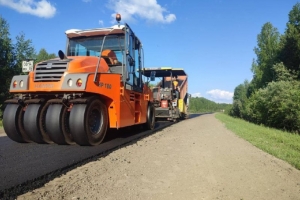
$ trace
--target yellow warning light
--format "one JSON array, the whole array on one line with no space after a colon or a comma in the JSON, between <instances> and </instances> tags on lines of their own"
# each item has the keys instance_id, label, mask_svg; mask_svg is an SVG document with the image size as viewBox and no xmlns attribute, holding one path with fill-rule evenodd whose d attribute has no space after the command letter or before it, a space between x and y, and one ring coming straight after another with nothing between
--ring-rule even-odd
<instances>
[{"instance_id":1,"label":"yellow warning light","mask_svg":"<svg viewBox=\"0 0 300 200\"><path fill-rule=\"evenodd\" d=\"M121 21L121 16L118 12L116 15L116 21L119 22Z\"/></svg>"},{"instance_id":2,"label":"yellow warning light","mask_svg":"<svg viewBox=\"0 0 300 200\"><path fill-rule=\"evenodd\" d=\"M16 79L13 83L13 88L16 88L17 84L17 83Z\"/></svg>"},{"instance_id":3,"label":"yellow warning light","mask_svg":"<svg viewBox=\"0 0 300 200\"><path fill-rule=\"evenodd\" d=\"M80 87L82 86L82 80L80 79L78 79L76 83L77 86Z\"/></svg>"}]
</instances>

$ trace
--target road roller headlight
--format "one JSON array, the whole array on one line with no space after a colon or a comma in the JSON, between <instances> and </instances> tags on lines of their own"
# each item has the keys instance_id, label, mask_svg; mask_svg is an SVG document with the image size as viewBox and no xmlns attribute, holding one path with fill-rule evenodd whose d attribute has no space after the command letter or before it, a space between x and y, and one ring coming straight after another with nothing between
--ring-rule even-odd
<instances>
[{"instance_id":1,"label":"road roller headlight","mask_svg":"<svg viewBox=\"0 0 300 200\"><path fill-rule=\"evenodd\" d=\"M17 83L16 79L13 83L13 88L16 88L17 84Z\"/></svg>"},{"instance_id":2,"label":"road roller headlight","mask_svg":"<svg viewBox=\"0 0 300 200\"><path fill-rule=\"evenodd\" d=\"M72 87L73 83L72 79L69 79L67 82L68 86L71 87Z\"/></svg>"},{"instance_id":3,"label":"road roller headlight","mask_svg":"<svg viewBox=\"0 0 300 200\"><path fill-rule=\"evenodd\" d=\"M24 85L24 81L22 79L19 83L20 88L22 88Z\"/></svg>"},{"instance_id":4,"label":"road roller headlight","mask_svg":"<svg viewBox=\"0 0 300 200\"><path fill-rule=\"evenodd\" d=\"M82 86L82 80L80 79L78 79L76 83L77 86L80 87Z\"/></svg>"}]
</instances>

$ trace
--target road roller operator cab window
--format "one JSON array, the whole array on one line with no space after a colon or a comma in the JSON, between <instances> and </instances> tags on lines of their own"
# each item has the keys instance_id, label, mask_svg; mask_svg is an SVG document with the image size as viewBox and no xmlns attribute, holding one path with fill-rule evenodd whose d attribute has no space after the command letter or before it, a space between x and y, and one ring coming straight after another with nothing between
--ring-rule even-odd
<instances>
[{"instance_id":1,"label":"road roller operator cab window","mask_svg":"<svg viewBox=\"0 0 300 200\"><path fill-rule=\"evenodd\" d=\"M111 36L107 36L104 41L104 36L86 37L82 37L70 38L69 40L69 44L67 50L67 56L95 56L99 57L102 45L103 45L103 49L102 54L107 52L103 52L106 50L110 50L113 51L118 61L121 62L123 61L124 45L124 36L113 35Z\"/></svg>"}]
</instances>

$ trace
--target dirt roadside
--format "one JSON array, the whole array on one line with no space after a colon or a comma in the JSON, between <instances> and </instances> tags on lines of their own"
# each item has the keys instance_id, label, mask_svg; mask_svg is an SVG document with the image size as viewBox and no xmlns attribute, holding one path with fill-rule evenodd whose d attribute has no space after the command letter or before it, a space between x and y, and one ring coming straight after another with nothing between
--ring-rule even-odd
<instances>
[{"instance_id":1,"label":"dirt roadside","mask_svg":"<svg viewBox=\"0 0 300 200\"><path fill-rule=\"evenodd\" d=\"M6 136L6 132L5 134L3 127L0 127L0 137L5 136Z\"/></svg>"},{"instance_id":2,"label":"dirt roadside","mask_svg":"<svg viewBox=\"0 0 300 200\"><path fill-rule=\"evenodd\" d=\"M77 168L49 182L42 187L22 195L17 199L239 199L247 200L260 199L300 199L300 172L288 164L258 149L226 129L223 124L216 119L212 113L180 122L139 141L117 150L104 157Z\"/></svg>"}]
</instances>

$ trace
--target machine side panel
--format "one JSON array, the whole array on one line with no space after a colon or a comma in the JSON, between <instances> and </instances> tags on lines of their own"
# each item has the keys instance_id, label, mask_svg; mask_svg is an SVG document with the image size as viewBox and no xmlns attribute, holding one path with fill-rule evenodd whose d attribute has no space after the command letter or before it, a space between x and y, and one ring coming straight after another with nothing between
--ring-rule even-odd
<instances>
[{"instance_id":1,"label":"machine side panel","mask_svg":"<svg viewBox=\"0 0 300 200\"><path fill-rule=\"evenodd\" d=\"M107 107L109 116L109 127L112 128L116 128L120 127L121 120L120 115L121 110L120 109L121 84L120 78L122 77L118 74L98 74L98 77L96 83L94 81L94 74L90 74L86 86L86 92L91 93L99 94Z\"/></svg>"}]
</instances>

